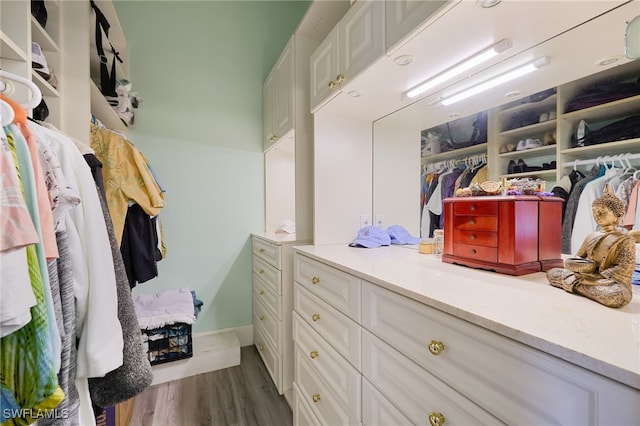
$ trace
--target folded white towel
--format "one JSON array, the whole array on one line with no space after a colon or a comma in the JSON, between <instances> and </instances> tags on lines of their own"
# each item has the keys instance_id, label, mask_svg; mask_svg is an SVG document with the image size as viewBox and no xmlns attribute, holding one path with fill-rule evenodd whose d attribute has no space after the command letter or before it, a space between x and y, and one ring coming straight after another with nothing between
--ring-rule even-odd
<instances>
[{"instance_id":1,"label":"folded white towel","mask_svg":"<svg viewBox=\"0 0 640 426\"><path fill-rule=\"evenodd\" d=\"M193 297L190 289L184 288L185 289L168 290L158 294L137 294L133 295L133 299L137 316L140 324L141 329L154 329L163 327L170 324L179 323L193 324L195 320Z\"/></svg>"}]
</instances>

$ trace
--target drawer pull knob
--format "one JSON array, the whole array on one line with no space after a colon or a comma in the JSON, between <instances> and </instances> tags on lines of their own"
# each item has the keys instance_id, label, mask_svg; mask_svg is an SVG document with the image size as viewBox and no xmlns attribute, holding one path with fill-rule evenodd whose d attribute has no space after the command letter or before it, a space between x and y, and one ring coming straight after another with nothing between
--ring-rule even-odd
<instances>
[{"instance_id":1,"label":"drawer pull knob","mask_svg":"<svg viewBox=\"0 0 640 426\"><path fill-rule=\"evenodd\" d=\"M264 290L260 290L259 293L260 295L264 295Z\"/></svg>"},{"instance_id":2,"label":"drawer pull knob","mask_svg":"<svg viewBox=\"0 0 640 426\"><path fill-rule=\"evenodd\" d=\"M441 341L431 340L428 344L428 348L430 352L434 355L438 355L443 351L445 347L443 343Z\"/></svg>"},{"instance_id":3,"label":"drawer pull knob","mask_svg":"<svg viewBox=\"0 0 640 426\"><path fill-rule=\"evenodd\" d=\"M471 211L475 211L476 209L476 205L471 205L470 208Z\"/></svg>"},{"instance_id":4,"label":"drawer pull knob","mask_svg":"<svg viewBox=\"0 0 640 426\"><path fill-rule=\"evenodd\" d=\"M476 254L477 253L476 249L472 249L470 250L471 254Z\"/></svg>"},{"instance_id":5,"label":"drawer pull knob","mask_svg":"<svg viewBox=\"0 0 640 426\"><path fill-rule=\"evenodd\" d=\"M320 282L320 278L316 276L313 276L311 282L312 280L312 284L319 284Z\"/></svg>"},{"instance_id":6,"label":"drawer pull knob","mask_svg":"<svg viewBox=\"0 0 640 426\"><path fill-rule=\"evenodd\" d=\"M314 322L319 320L320 319L320 315L318 313L314 313L312 316L312 319Z\"/></svg>"},{"instance_id":7,"label":"drawer pull knob","mask_svg":"<svg viewBox=\"0 0 640 426\"><path fill-rule=\"evenodd\" d=\"M259 251L259 253L263 253L265 250L262 248L260 248Z\"/></svg>"},{"instance_id":8,"label":"drawer pull knob","mask_svg":"<svg viewBox=\"0 0 640 426\"><path fill-rule=\"evenodd\" d=\"M313 360L314 359L319 355L318 351L314 350L310 352L310 356Z\"/></svg>"},{"instance_id":9,"label":"drawer pull knob","mask_svg":"<svg viewBox=\"0 0 640 426\"><path fill-rule=\"evenodd\" d=\"M475 219L472 219L468 222L472 225L475 225L476 222Z\"/></svg>"},{"instance_id":10,"label":"drawer pull knob","mask_svg":"<svg viewBox=\"0 0 640 426\"><path fill-rule=\"evenodd\" d=\"M470 237L471 240L475 240L477 238L475 234L471 234Z\"/></svg>"},{"instance_id":11,"label":"drawer pull knob","mask_svg":"<svg viewBox=\"0 0 640 426\"><path fill-rule=\"evenodd\" d=\"M263 274L265 271L262 269L260 269L259 272L259 274Z\"/></svg>"},{"instance_id":12,"label":"drawer pull knob","mask_svg":"<svg viewBox=\"0 0 640 426\"><path fill-rule=\"evenodd\" d=\"M321 398L319 394L314 394L312 397L314 403L320 402Z\"/></svg>"},{"instance_id":13,"label":"drawer pull knob","mask_svg":"<svg viewBox=\"0 0 640 426\"><path fill-rule=\"evenodd\" d=\"M334 90L337 86L336 82L332 81L331 80L328 84L329 89L333 90L333 88Z\"/></svg>"},{"instance_id":14,"label":"drawer pull knob","mask_svg":"<svg viewBox=\"0 0 640 426\"><path fill-rule=\"evenodd\" d=\"M445 423L445 419L444 415L438 412L430 412L428 418L429 416L429 422L431 426L440 426L444 424Z\"/></svg>"},{"instance_id":15,"label":"drawer pull knob","mask_svg":"<svg viewBox=\"0 0 640 426\"><path fill-rule=\"evenodd\" d=\"M264 351L265 348L264 345L261 345L257 348L261 351Z\"/></svg>"},{"instance_id":16,"label":"drawer pull knob","mask_svg":"<svg viewBox=\"0 0 640 426\"><path fill-rule=\"evenodd\" d=\"M260 317L259 315L259 319L260 321L264 320L265 317L261 315Z\"/></svg>"},{"instance_id":17,"label":"drawer pull knob","mask_svg":"<svg viewBox=\"0 0 640 426\"><path fill-rule=\"evenodd\" d=\"M338 76L337 74L336 81L337 83L341 83L344 82L345 78L344 75L340 74Z\"/></svg>"}]
</instances>

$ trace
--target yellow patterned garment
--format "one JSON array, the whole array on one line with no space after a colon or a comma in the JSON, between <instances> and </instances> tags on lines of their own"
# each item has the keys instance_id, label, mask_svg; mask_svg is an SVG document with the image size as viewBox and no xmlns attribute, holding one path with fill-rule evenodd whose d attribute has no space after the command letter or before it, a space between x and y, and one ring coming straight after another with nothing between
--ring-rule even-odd
<instances>
[{"instance_id":1,"label":"yellow patterned garment","mask_svg":"<svg viewBox=\"0 0 640 426\"><path fill-rule=\"evenodd\" d=\"M106 198L118 243L121 244L123 229L130 201L138 204L149 216L157 216L164 205L164 196L148 167L145 157L123 136L108 129L92 124L91 131L91 146L94 150L96 156L102 163L102 168Z\"/></svg>"}]
</instances>

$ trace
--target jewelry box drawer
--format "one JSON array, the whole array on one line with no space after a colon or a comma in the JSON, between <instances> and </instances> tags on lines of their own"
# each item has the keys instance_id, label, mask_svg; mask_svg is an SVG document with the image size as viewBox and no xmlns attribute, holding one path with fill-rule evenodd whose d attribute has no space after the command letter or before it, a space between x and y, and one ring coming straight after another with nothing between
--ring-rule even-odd
<instances>
[{"instance_id":1,"label":"jewelry box drawer","mask_svg":"<svg viewBox=\"0 0 640 426\"><path fill-rule=\"evenodd\" d=\"M498 259L498 251L497 247L487 247L475 245L466 244L454 243L454 250L453 255L470 259L482 260L483 261L496 263Z\"/></svg>"},{"instance_id":2,"label":"jewelry box drawer","mask_svg":"<svg viewBox=\"0 0 640 426\"><path fill-rule=\"evenodd\" d=\"M295 281L340 311L354 320L359 322L360 316L360 279L354 276L338 270L334 268L301 255L296 255L294 265L294 277Z\"/></svg>"},{"instance_id":3,"label":"jewelry box drawer","mask_svg":"<svg viewBox=\"0 0 640 426\"><path fill-rule=\"evenodd\" d=\"M254 237L252 240L252 250L253 254L257 256L273 266L278 269L282 269L281 262L281 249L279 245L268 242L259 238Z\"/></svg>"},{"instance_id":4,"label":"jewelry box drawer","mask_svg":"<svg viewBox=\"0 0 640 426\"><path fill-rule=\"evenodd\" d=\"M479 201L473 201L467 202L461 201L455 203L454 210L454 215L484 216L498 216L498 202L494 201L493 202Z\"/></svg>"},{"instance_id":5,"label":"jewelry box drawer","mask_svg":"<svg viewBox=\"0 0 640 426\"><path fill-rule=\"evenodd\" d=\"M282 294L281 281L282 272L273 266L265 262L265 261L254 255L252 261L252 265L254 277L258 277L264 281L273 291L280 295Z\"/></svg>"},{"instance_id":6,"label":"jewelry box drawer","mask_svg":"<svg viewBox=\"0 0 640 426\"><path fill-rule=\"evenodd\" d=\"M453 229L462 230L485 231L490 231L494 232L498 231L498 216L453 216Z\"/></svg>"},{"instance_id":7,"label":"jewelry box drawer","mask_svg":"<svg viewBox=\"0 0 640 426\"><path fill-rule=\"evenodd\" d=\"M454 232L454 243L458 243L475 245L489 247L498 247L498 233L496 232L481 231L456 229Z\"/></svg>"},{"instance_id":8,"label":"jewelry box drawer","mask_svg":"<svg viewBox=\"0 0 640 426\"><path fill-rule=\"evenodd\" d=\"M360 365L361 331L360 325L356 323L298 284L294 285L294 299L293 303L294 309L309 325L325 339L344 357L353 365L359 369Z\"/></svg>"}]
</instances>

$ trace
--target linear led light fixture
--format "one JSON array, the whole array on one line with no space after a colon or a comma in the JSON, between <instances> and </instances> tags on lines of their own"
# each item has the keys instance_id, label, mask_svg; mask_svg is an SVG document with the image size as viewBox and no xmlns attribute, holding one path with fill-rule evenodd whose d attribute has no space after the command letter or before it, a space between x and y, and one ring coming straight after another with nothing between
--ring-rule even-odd
<instances>
[{"instance_id":1,"label":"linear led light fixture","mask_svg":"<svg viewBox=\"0 0 640 426\"><path fill-rule=\"evenodd\" d=\"M406 96L410 98L414 98L428 90L446 81L451 79L472 68L496 56L500 53L511 47L511 42L507 39L502 40L455 65L445 71L413 88L406 92Z\"/></svg>"},{"instance_id":2,"label":"linear led light fixture","mask_svg":"<svg viewBox=\"0 0 640 426\"><path fill-rule=\"evenodd\" d=\"M441 104L447 106L468 98L477 94L485 91L530 73L550 63L547 57L540 57L540 58L485 81L470 88L457 93L440 101Z\"/></svg>"}]
</instances>

